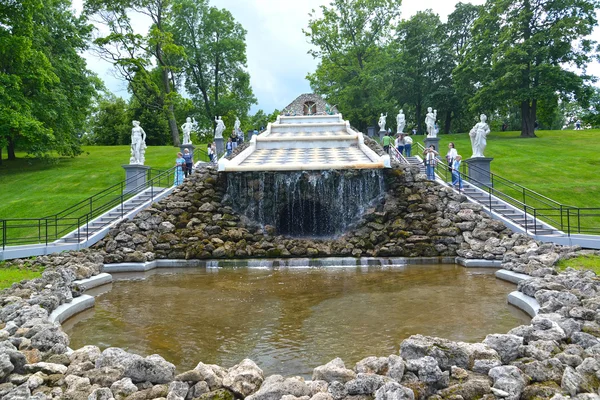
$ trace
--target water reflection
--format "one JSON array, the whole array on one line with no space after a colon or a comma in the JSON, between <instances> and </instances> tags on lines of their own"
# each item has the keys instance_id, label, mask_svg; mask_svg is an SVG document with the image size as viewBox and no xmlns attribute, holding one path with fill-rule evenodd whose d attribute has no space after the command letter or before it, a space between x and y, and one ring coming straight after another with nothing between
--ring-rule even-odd
<instances>
[{"instance_id":1,"label":"water reflection","mask_svg":"<svg viewBox=\"0 0 600 400\"><path fill-rule=\"evenodd\" d=\"M479 341L490 333L503 333L518 325L530 321L526 315L506 304L506 296L516 286L496 279L491 271L467 269L452 265L410 265L401 267L289 268L274 269L245 268L158 270L141 280L128 275L113 284L113 289L97 298L95 309L66 322L63 326L71 338L71 347L78 348L86 344L94 344L101 347L116 346L144 355L158 353L178 366L180 372L193 368L200 361L230 367L245 358L251 358L268 374L301 375L310 376L313 368L341 355L348 366L369 355L384 356L397 352L401 341L411 335L418 333L465 341Z\"/></svg>"}]
</instances>

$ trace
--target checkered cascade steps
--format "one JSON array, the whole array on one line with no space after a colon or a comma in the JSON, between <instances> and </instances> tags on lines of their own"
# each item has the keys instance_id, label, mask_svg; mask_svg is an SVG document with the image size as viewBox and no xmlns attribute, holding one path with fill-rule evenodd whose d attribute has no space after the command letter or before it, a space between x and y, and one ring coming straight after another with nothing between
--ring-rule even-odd
<instances>
[{"instance_id":1,"label":"checkered cascade steps","mask_svg":"<svg viewBox=\"0 0 600 400\"><path fill-rule=\"evenodd\" d=\"M289 138L296 137L294 138L303 137L316 138L322 136L349 137L352 137L352 134L346 131L329 131L311 132L307 132L299 131L297 132L272 132L269 136L269 138Z\"/></svg>"},{"instance_id":2,"label":"checkered cascade steps","mask_svg":"<svg viewBox=\"0 0 600 400\"><path fill-rule=\"evenodd\" d=\"M336 165L334 164L360 164L369 163L372 161L356 146L341 148L297 148L267 149L258 149L240 164L242 166L259 166L267 164L275 164L279 165L286 164L310 164L315 163Z\"/></svg>"}]
</instances>

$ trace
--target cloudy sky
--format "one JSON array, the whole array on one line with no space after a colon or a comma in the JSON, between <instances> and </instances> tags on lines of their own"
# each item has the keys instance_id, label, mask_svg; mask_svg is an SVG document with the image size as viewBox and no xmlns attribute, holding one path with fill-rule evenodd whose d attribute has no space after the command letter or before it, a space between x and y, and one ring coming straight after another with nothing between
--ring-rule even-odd
<instances>
[{"instance_id":1,"label":"cloudy sky","mask_svg":"<svg viewBox=\"0 0 600 400\"><path fill-rule=\"evenodd\" d=\"M280 110L302 93L312 92L305 76L316 69L317 61L306 53L311 48L301 30L308 27L309 12L329 3L331 0L210 0L211 5L230 10L234 17L247 31L247 46L248 68L251 78L251 84L258 103L250 109L252 113L260 108L269 113L276 108ZM403 0L401 9L403 18L408 18L420 10L431 9L440 15L443 21L452 12L458 0ZM119 96L128 97L125 83L114 78L111 65L95 58L91 55L87 55L89 67L103 79L109 89ZM73 4L76 9L81 10L83 0L73 0ZM470 0L474 4L484 4L485 0ZM593 70L600 76L600 68L596 65ZM139 27L144 30L144 21L139 21ZM600 40L600 34L596 34L596 40Z\"/></svg>"}]
</instances>

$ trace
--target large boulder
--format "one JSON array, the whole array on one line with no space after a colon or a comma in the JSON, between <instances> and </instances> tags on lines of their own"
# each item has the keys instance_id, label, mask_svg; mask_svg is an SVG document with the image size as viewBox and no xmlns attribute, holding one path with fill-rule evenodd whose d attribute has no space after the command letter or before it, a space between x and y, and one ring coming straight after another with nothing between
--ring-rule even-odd
<instances>
[{"instance_id":1,"label":"large boulder","mask_svg":"<svg viewBox=\"0 0 600 400\"><path fill-rule=\"evenodd\" d=\"M390 382L381 387L375 394L375 400L415 400L414 392L410 389L399 384L395 382Z\"/></svg>"},{"instance_id":2,"label":"large boulder","mask_svg":"<svg viewBox=\"0 0 600 400\"><path fill-rule=\"evenodd\" d=\"M524 389L528 383L528 379L522 371L515 366L500 366L491 369L488 374L493 380L493 388L492 392L498 396L504 397L507 400L518 400L523 392Z\"/></svg>"},{"instance_id":3,"label":"large boulder","mask_svg":"<svg viewBox=\"0 0 600 400\"><path fill-rule=\"evenodd\" d=\"M129 353L119 348L108 348L102 352L101 356L97 358L95 368L109 367L124 370L123 376L131 378L133 382L151 382L155 384L167 383L173 380L175 375L175 366L168 362L158 355L152 355L145 358L134 354Z\"/></svg>"},{"instance_id":4,"label":"large boulder","mask_svg":"<svg viewBox=\"0 0 600 400\"><path fill-rule=\"evenodd\" d=\"M251 360L245 358L242 362L229 369L222 381L224 387L230 390L238 396L246 397L256 392L260 387L264 379L263 371Z\"/></svg>"},{"instance_id":5,"label":"large boulder","mask_svg":"<svg viewBox=\"0 0 600 400\"><path fill-rule=\"evenodd\" d=\"M312 380L322 380L328 382L332 382L336 381L344 383L356 378L355 372L351 370L346 368L344 362L339 358L337 358L322 366L316 367L313 371Z\"/></svg>"},{"instance_id":6,"label":"large boulder","mask_svg":"<svg viewBox=\"0 0 600 400\"><path fill-rule=\"evenodd\" d=\"M278 400L285 395L291 395L296 397L309 396L311 395L311 391L302 378L296 377L285 378L280 375L272 375L265 379L260 388L257 392L247 397L246 400Z\"/></svg>"}]
</instances>

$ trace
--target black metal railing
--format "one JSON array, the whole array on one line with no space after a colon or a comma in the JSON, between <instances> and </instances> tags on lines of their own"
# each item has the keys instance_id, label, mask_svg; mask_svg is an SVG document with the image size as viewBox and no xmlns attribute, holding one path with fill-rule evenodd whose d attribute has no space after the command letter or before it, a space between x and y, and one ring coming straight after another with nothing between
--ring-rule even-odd
<instances>
[{"instance_id":1,"label":"black metal railing","mask_svg":"<svg viewBox=\"0 0 600 400\"><path fill-rule=\"evenodd\" d=\"M175 167L167 170L148 170L142 174L148 174L145 184L136 185L140 175L131 177L108 188L58 213L40 218L28 218L0 219L0 245L4 251L7 246L43 244L47 245L68 235L67 241L80 242L85 239L89 239L91 233L110 224L113 220L95 220L100 216L111 210L116 213L118 217L123 218L127 213L126 201L136 196L143 191L147 191L143 201L153 200L163 189L173 185Z\"/></svg>"},{"instance_id":2,"label":"black metal railing","mask_svg":"<svg viewBox=\"0 0 600 400\"><path fill-rule=\"evenodd\" d=\"M474 172L483 172L479 167L465 163L461 163L462 170L459 174L462 180L478 187L482 192L488 194L484 198L480 197L476 200L489 209L498 213L535 234L541 229L548 234L548 229L555 228L570 236L572 234L588 234L595 235L600 234L600 208L584 208L563 204L496 174L490 172L490 182L481 182L471 177ZM438 156L438 161L435 170L437 176L447 182L451 181L451 173L445 160ZM502 202L506 203L523 213L523 215L511 214ZM421 155L425 148L418 142L416 146ZM502 200L499 203L493 200ZM544 227L542 223L550 226Z\"/></svg>"}]
</instances>

